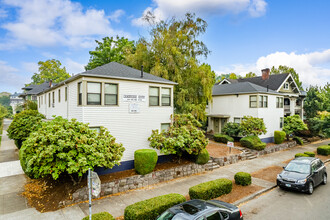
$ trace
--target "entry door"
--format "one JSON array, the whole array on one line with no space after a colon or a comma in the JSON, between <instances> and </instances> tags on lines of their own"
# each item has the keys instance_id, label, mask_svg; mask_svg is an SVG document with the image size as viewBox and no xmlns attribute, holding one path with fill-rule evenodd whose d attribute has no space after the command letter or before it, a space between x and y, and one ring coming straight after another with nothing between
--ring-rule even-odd
<instances>
[{"instance_id":1,"label":"entry door","mask_svg":"<svg viewBox=\"0 0 330 220\"><path fill-rule=\"evenodd\" d=\"M221 120L221 130L222 130L227 122L227 119L223 118Z\"/></svg>"},{"instance_id":2,"label":"entry door","mask_svg":"<svg viewBox=\"0 0 330 220\"><path fill-rule=\"evenodd\" d=\"M214 133L219 133L219 118L214 118Z\"/></svg>"}]
</instances>

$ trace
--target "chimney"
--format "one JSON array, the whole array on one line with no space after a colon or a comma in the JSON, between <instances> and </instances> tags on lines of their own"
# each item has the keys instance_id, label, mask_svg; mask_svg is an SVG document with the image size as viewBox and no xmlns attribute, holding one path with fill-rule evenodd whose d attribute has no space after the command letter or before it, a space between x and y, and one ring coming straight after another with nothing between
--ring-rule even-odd
<instances>
[{"instance_id":1,"label":"chimney","mask_svg":"<svg viewBox=\"0 0 330 220\"><path fill-rule=\"evenodd\" d=\"M269 68L266 68L261 70L262 72L262 79L265 80L269 79L270 69Z\"/></svg>"},{"instance_id":2,"label":"chimney","mask_svg":"<svg viewBox=\"0 0 330 220\"><path fill-rule=\"evenodd\" d=\"M141 78L143 78L143 65L141 65Z\"/></svg>"},{"instance_id":3,"label":"chimney","mask_svg":"<svg viewBox=\"0 0 330 220\"><path fill-rule=\"evenodd\" d=\"M49 83L49 87L52 87L52 80L50 80Z\"/></svg>"}]
</instances>

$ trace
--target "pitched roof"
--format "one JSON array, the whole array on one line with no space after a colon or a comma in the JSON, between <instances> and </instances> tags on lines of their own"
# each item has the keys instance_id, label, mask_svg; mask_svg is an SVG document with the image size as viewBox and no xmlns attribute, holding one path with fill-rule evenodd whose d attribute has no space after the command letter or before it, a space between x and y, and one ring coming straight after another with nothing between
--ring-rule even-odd
<instances>
[{"instance_id":1,"label":"pitched roof","mask_svg":"<svg viewBox=\"0 0 330 220\"><path fill-rule=\"evenodd\" d=\"M31 87L32 89L27 91L19 96L34 95L36 95L50 88L49 83L50 82L45 82L43 83L38 85L34 85ZM53 86L55 86L58 84L54 84L53 82Z\"/></svg>"},{"instance_id":2,"label":"pitched roof","mask_svg":"<svg viewBox=\"0 0 330 220\"><path fill-rule=\"evenodd\" d=\"M280 95L282 94L272 90L270 89L269 88L267 92L267 88L254 84L250 82L240 82L242 83L224 84L216 85L213 87L213 91L212 95L214 96L221 95L243 94L254 93L263 93Z\"/></svg>"},{"instance_id":3,"label":"pitched roof","mask_svg":"<svg viewBox=\"0 0 330 220\"><path fill-rule=\"evenodd\" d=\"M157 76L144 72L143 73L143 77L141 77L141 70L138 70L122 64L120 64L116 62L113 62L106 64L84 72L75 75L57 84L57 85L40 92L39 93L43 92L47 92L53 88L56 88L66 83L70 82L79 78L80 77L84 76L97 77L101 77L117 79L123 79L136 81L149 82L169 84L176 85L177 83Z\"/></svg>"},{"instance_id":4,"label":"pitched roof","mask_svg":"<svg viewBox=\"0 0 330 220\"><path fill-rule=\"evenodd\" d=\"M285 80L288 77L289 73L285 73L281 74L277 74L269 75L269 79L263 80L261 76L248 78L236 79L234 80L230 79L226 79L233 84L236 83L246 82L250 82L257 85L267 88L267 87L272 90L278 90L279 88Z\"/></svg>"}]
</instances>

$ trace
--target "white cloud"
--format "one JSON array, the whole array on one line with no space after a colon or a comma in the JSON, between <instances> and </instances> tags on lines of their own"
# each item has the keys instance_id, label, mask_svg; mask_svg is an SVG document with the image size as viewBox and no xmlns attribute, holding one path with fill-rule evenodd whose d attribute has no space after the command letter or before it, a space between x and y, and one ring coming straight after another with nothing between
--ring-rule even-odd
<instances>
[{"instance_id":1,"label":"white cloud","mask_svg":"<svg viewBox=\"0 0 330 220\"><path fill-rule=\"evenodd\" d=\"M34 73L38 72L39 67L37 63L33 62L23 62L22 65L23 69L27 72L32 74L31 75Z\"/></svg>"},{"instance_id":2,"label":"white cloud","mask_svg":"<svg viewBox=\"0 0 330 220\"><path fill-rule=\"evenodd\" d=\"M109 16L110 20L114 21L118 23L121 21L118 19L126 13L124 11L119 9L120 10L117 10Z\"/></svg>"},{"instance_id":3,"label":"white cloud","mask_svg":"<svg viewBox=\"0 0 330 220\"><path fill-rule=\"evenodd\" d=\"M6 91L2 89L7 89L14 88L17 90L12 90L9 92L19 91L22 86L29 81L28 77L23 76L19 74L19 70L9 65L4 61L0 60L0 87L2 91Z\"/></svg>"},{"instance_id":4,"label":"white cloud","mask_svg":"<svg viewBox=\"0 0 330 220\"><path fill-rule=\"evenodd\" d=\"M111 16L107 16L103 10L90 9L84 10L80 3L75 3L68 0L28 0L24 1L18 0L4 0L3 3L9 8L15 8L17 13L17 19L13 21L3 24L2 28L8 31L7 36L8 40L4 43L0 44L0 49L9 49L13 47L32 46L53 46L62 45L76 47L90 47L94 41L96 37L114 35L119 31L112 29L110 22ZM122 15L120 10L113 14L113 19L117 19Z\"/></svg>"},{"instance_id":5,"label":"white cloud","mask_svg":"<svg viewBox=\"0 0 330 220\"><path fill-rule=\"evenodd\" d=\"M265 14L266 10L267 3L263 0L153 0L155 7L149 7L144 10L143 14L140 18L136 18L132 20L132 24L136 26L142 26L147 24L143 19L143 17L148 11L152 12L155 16L156 20L162 20L172 16L181 16L188 12L192 12L203 15L215 15L238 14L246 12L253 17L257 17L261 16Z\"/></svg>"},{"instance_id":6,"label":"white cloud","mask_svg":"<svg viewBox=\"0 0 330 220\"><path fill-rule=\"evenodd\" d=\"M222 73L226 73L233 72L245 76L245 74L251 71L257 73L255 74L260 75L261 69L267 68L271 68L273 66L278 67L279 65L283 65L288 66L294 68L299 75L300 79L303 83L303 86L306 87L310 85L324 85L328 82L330 82L330 68L326 68L330 66L330 49L319 52L315 52L300 54L293 52L289 53L283 52L276 52L265 56L259 57L256 63L248 64L236 64L229 67L225 67L218 71L215 71L219 74Z\"/></svg>"},{"instance_id":7,"label":"white cloud","mask_svg":"<svg viewBox=\"0 0 330 220\"><path fill-rule=\"evenodd\" d=\"M67 59L66 59L65 63L64 67L65 66L68 73L73 74L77 74L85 71L84 67L85 65L74 61L69 58Z\"/></svg>"},{"instance_id":8,"label":"white cloud","mask_svg":"<svg viewBox=\"0 0 330 220\"><path fill-rule=\"evenodd\" d=\"M6 18L8 15L6 10L2 8L0 8L0 18Z\"/></svg>"}]
</instances>

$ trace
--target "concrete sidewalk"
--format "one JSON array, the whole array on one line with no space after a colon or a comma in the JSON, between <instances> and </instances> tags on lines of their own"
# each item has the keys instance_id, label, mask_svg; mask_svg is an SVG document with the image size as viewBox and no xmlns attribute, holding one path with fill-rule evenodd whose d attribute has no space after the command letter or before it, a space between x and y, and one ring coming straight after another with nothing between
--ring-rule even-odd
<instances>
[{"instance_id":1,"label":"concrete sidewalk","mask_svg":"<svg viewBox=\"0 0 330 220\"><path fill-rule=\"evenodd\" d=\"M104 211L111 213L115 217L123 216L125 207L139 201L170 193L178 193L186 196L190 187L200 183L220 178L226 178L233 179L235 173L241 171L247 172L251 173L264 168L275 165L280 166L284 166L283 161L293 158L296 153L300 153L306 151L311 151L315 150L317 146L330 143L330 140L320 142L308 145L295 147L291 149L270 154L265 155L252 160L238 162L238 163L222 167L215 170L198 175L195 175L151 186L144 189L140 189L132 191L116 196L112 196L99 200L93 201L93 205L92 207L93 213ZM5 198L1 198L0 203L1 210L0 219L54 219L75 219L79 220L88 215L88 203L82 203L53 212L43 213L39 213L33 208L23 208L23 203L21 210L9 211L8 204L11 204L11 200L10 196ZM254 178L252 183L268 188L274 186L274 183ZM6 177L0 178L0 195L2 195L5 185L1 183L8 178L21 178L22 174L17 176Z\"/></svg>"}]
</instances>

